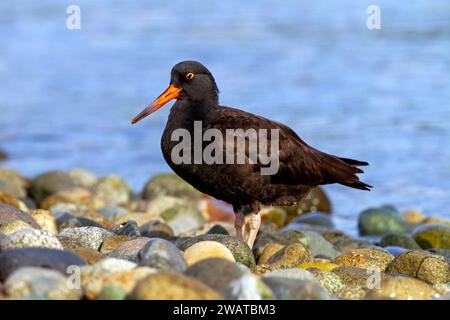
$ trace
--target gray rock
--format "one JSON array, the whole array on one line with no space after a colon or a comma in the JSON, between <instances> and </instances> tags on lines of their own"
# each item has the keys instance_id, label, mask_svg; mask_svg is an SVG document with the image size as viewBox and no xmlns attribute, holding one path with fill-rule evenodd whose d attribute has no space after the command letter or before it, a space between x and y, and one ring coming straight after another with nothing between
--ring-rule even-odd
<instances>
[{"instance_id":1,"label":"gray rock","mask_svg":"<svg viewBox=\"0 0 450 320\"><path fill-rule=\"evenodd\" d=\"M272 290L275 294L277 299L282 300L326 300L330 299L328 292L316 280L312 281L308 280L301 280L285 278L275 277L266 277L262 279Z\"/></svg>"},{"instance_id":2,"label":"gray rock","mask_svg":"<svg viewBox=\"0 0 450 320\"><path fill-rule=\"evenodd\" d=\"M238 279L243 276L244 273L236 264L226 260L218 258L208 258L210 259L205 259L198 262L189 267L185 272L186 275L191 276L199 280L220 293L224 293L229 286L231 282Z\"/></svg>"},{"instance_id":3,"label":"gray rock","mask_svg":"<svg viewBox=\"0 0 450 320\"><path fill-rule=\"evenodd\" d=\"M82 294L81 290L74 289L69 286L66 277L62 275L59 271L42 268L32 267L22 267L13 272L7 279L5 283L5 290L8 297L14 299L22 299L31 296L38 296L46 299L57 300L77 300L81 298Z\"/></svg>"},{"instance_id":4,"label":"gray rock","mask_svg":"<svg viewBox=\"0 0 450 320\"><path fill-rule=\"evenodd\" d=\"M102 225L98 222L91 219L79 216L76 216L68 213L64 213L60 215L59 215L56 220L58 227L59 231L60 230L68 228L89 227L97 227L102 228Z\"/></svg>"},{"instance_id":5,"label":"gray rock","mask_svg":"<svg viewBox=\"0 0 450 320\"><path fill-rule=\"evenodd\" d=\"M197 207L193 205L177 205L161 213L161 216L165 221L173 230L176 235L188 231L201 227L206 221L205 219Z\"/></svg>"},{"instance_id":6,"label":"gray rock","mask_svg":"<svg viewBox=\"0 0 450 320\"><path fill-rule=\"evenodd\" d=\"M342 252L318 233L313 231L304 231L303 233L308 237L309 241L308 246L313 256L317 256L328 257L329 259L333 259L342 254Z\"/></svg>"},{"instance_id":7,"label":"gray rock","mask_svg":"<svg viewBox=\"0 0 450 320\"><path fill-rule=\"evenodd\" d=\"M187 265L182 254L175 245L168 241L163 239L153 238L148 241L143 248L139 251L137 259L137 263L142 266L146 266L154 268L162 271L166 271L183 272L187 267Z\"/></svg>"},{"instance_id":8,"label":"gray rock","mask_svg":"<svg viewBox=\"0 0 450 320\"><path fill-rule=\"evenodd\" d=\"M168 240L172 239L174 237L174 233L171 227L168 225L158 220L154 220L149 222L142 225L139 229L141 236L152 238L160 238Z\"/></svg>"},{"instance_id":9,"label":"gray rock","mask_svg":"<svg viewBox=\"0 0 450 320\"><path fill-rule=\"evenodd\" d=\"M43 248L22 248L20 249L13 249L0 253L0 281L5 280L12 272L21 267L27 266L38 267L57 270L65 274L69 266L76 265L80 266L85 265L85 261L73 253L65 251Z\"/></svg>"},{"instance_id":10,"label":"gray rock","mask_svg":"<svg viewBox=\"0 0 450 320\"><path fill-rule=\"evenodd\" d=\"M125 223L118 225L112 227L111 231L118 235L126 235L132 237L140 237L141 235L139 228L136 222L132 220L130 220Z\"/></svg>"},{"instance_id":11,"label":"gray rock","mask_svg":"<svg viewBox=\"0 0 450 320\"><path fill-rule=\"evenodd\" d=\"M359 231L361 235L382 235L389 232L406 233L411 230L410 226L401 218L397 211L389 207L384 206L384 207L366 209L359 215L358 222Z\"/></svg>"}]
</instances>

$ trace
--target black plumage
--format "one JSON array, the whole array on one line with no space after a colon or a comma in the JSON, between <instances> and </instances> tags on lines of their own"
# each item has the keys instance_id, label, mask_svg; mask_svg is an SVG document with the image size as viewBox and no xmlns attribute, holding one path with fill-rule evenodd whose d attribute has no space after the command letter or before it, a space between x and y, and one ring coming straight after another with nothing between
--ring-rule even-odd
<instances>
[{"instance_id":1,"label":"black plumage","mask_svg":"<svg viewBox=\"0 0 450 320\"><path fill-rule=\"evenodd\" d=\"M133 120L133 124L151 113L173 98L177 99L171 110L168 121L161 140L161 146L165 160L175 173L202 192L232 204L236 213L252 213L256 216L260 204L291 205L296 203L309 193L311 189L319 185L338 183L355 189L370 190L371 186L359 180L357 174L364 172L358 167L369 165L365 162L335 156L320 151L306 144L292 129L280 123L237 109L218 105L218 89L212 75L202 64L192 61L185 61L174 66L171 75L171 87ZM203 132L208 129L218 129L225 138L227 129L279 129L279 169L275 175L261 175L261 163L230 164L193 164L187 163L175 164L170 154L179 141L172 141L172 133L177 129L185 129L194 137L194 121L201 121ZM249 153L246 147L245 154L247 160ZM222 152L226 150L224 138ZM204 141L203 148L209 143ZM238 222L236 227L243 227Z\"/></svg>"}]
</instances>

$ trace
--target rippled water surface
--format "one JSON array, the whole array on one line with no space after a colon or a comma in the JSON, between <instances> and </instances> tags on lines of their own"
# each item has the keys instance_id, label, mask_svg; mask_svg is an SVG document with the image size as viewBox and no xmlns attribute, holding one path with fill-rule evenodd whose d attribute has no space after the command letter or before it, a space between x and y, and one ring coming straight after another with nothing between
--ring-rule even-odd
<instances>
[{"instance_id":1,"label":"rippled water surface","mask_svg":"<svg viewBox=\"0 0 450 320\"><path fill-rule=\"evenodd\" d=\"M130 119L167 86L172 65L184 59L200 60L212 70L221 91L221 102L286 123L309 143L325 151L370 162L363 180L375 186L373 192L362 192L339 186L326 186L335 207L337 222L345 228L354 227L356 214L367 206L391 203L402 209L413 207L435 215L450 216L450 2L412 0L403 5L395 1L378 0L382 15L382 30L368 30L366 8L372 1L227 1L83 1L76 1L82 11L82 29L70 31L66 27L66 3L58 1L19 1L0 2L0 146L11 155L6 165L32 176L47 170L85 167L99 174L113 173L122 176L138 191L151 174L169 170L162 157L159 142L170 107L165 108L136 126L129 125Z\"/></svg>"}]
</instances>

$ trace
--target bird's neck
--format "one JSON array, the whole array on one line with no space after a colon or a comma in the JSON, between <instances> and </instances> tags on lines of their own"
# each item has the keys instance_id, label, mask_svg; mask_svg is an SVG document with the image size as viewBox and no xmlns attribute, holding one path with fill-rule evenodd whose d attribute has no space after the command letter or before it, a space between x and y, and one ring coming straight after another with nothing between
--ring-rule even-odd
<instances>
[{"instance_id":1,"label":"bird's neck","mask_svg":"<svg viewBox=\"0 0 450 320\"><path fill-rule=\"evenodd\" d=\"M172 108L169 118L169 122L172 122L176 127L190 129L193 125L195 121L201 121L206 124L210 122L215 119L217 109L220 108L216 102L208 101L200 101L184 100L184 99L176 102Z\"/></svg>"}]
</instances>

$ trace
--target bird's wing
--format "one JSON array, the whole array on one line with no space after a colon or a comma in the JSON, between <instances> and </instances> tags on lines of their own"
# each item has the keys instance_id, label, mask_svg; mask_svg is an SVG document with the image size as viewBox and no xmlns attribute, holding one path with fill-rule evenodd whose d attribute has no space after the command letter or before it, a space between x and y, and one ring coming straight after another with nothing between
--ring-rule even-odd
<instances>
[{"instance_id":1,"label":"bird's wing","mask_svg":"<svg viewBox=\"0 0 450 320\"><path fill-rule=\"evenodd\" d=\"M280 184L290 184L294 185L299 184L315 186L320 184L339 183L355 188L366 189L368 186L361 182L355 174L363 172L356 166L368 164L354 160L336 157L325 153L313 148L308 145L291 129L285 125L271 120L236 109L227 107L221 107L218 113L218 117L213 121L204 129L213 128L220 130L225 138L226 129L244 129L242 130L254 129L258 132L261 129L278 129L279 137L278 153L279 165L278 170L275 174L271 175L271 183ZM259 161L253 165L253 171L259 171L268 165L262 165ZM268 150L270 150L271 142L268 138ZM249 158L248 149L246 149L246 157ZM258 157L262 154L258 147ZM224 141L224 149L227 142L228 141ZM262 150L265 155L267 150ZM234 153L237 147L235 145Z\"/></svg>"}]
</instances>

